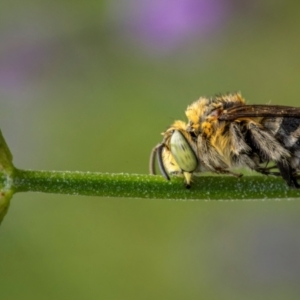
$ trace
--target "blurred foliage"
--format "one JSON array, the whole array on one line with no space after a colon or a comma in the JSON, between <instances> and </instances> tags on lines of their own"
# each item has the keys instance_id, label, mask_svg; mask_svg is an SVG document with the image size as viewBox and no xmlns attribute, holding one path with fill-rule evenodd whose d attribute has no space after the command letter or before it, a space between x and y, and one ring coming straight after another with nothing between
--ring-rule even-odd
<instances>
[{"instance_id":1,"label":"blurred foliage","mask_svg":"<svg viewBox=\"0 0 300 300\"><path fill-rule=\"evenodd\" d=\"M0 124L13 153L15 165L20 168L142 173L147 173L150 150L161 140L160 133L175 119L183 119L186 106L200 96L229 91L241 91L249 103L269 103L299 106L299 1L260 1L213 0L214 6L206 6L209 1L184 1L190 5L176 9L171 1L153 1L155 7L146 9L139 0L118 1L66 1L56 2L32 0L27 2L15 1L1 4L0 94L1 98ZM298 232L300 201L262 202L191 202L156 200L110 199L34 194L16 194L0 232L0 267L1 298L6 299L176 299L298 299L300 270L299 260L300 240ZM203 12L208 16L207 23L195 23L194 27L184 21L203 18ZM172 10L173 20L163 17ZM216 8L220 19L213 18Z\"/></svg>"}]
</instances>

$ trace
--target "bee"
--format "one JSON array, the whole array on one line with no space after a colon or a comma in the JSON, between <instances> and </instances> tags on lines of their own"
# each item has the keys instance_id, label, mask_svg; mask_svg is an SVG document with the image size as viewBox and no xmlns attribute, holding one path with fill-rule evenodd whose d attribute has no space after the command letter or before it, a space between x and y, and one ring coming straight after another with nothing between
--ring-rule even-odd
<instances>
[{"instance_id":1,"label":"bee","mask_svg":"<svg viewBox=\"0 0 300 300\"><path fill-rule=\"evenodd\" d=\"M150 173L155 175L154 162L157 155L160 171L166 179L170 179L169 174L182 174L185 179L186 186L190 187L193 175L197 175L202 172L208 171L221 174L229 174L240 178L241 174L232 172L231 169L245 167L263 174L281 176L290 187L296 188L300 187L297 181L297 174L300 168L300 108L287 106L267 105L246 105L245 100L239 92L222 95L217 95L210 98L202 97L187 107L186 114L188 122L177 121L169 127L167 131L163 133L163 142L157 145L152 151L150 159ZM272 162L275 166L267 167Z\"/></svg>"}]
</instances>

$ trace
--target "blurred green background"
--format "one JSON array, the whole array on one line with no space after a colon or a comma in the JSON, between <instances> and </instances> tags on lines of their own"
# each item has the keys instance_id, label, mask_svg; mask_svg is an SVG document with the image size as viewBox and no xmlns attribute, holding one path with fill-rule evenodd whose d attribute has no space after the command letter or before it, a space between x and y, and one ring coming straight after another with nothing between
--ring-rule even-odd
<instances>
[{"instance_id":1,"label":"blurred green background","mask_svg":"<svg viewBox=\"0 0 300 300\"><path fill-rule=\"evenodd\" d=\"M185 119L184 113L185 107L200 96L229 91L241 91L248 103L269 103L299 106L300 42L300 3L296 1L179 0L76 1L13 1L1 2L0 21L0 93L1 101L0 122L1 128L14 156L14 163L18 168L143 173L148 173L148 159L152 147L161 141L161 134L174 119ZM299 299L300 289L300 200L287 201L223 202L110 199L25 193L15 195L9 211L0 229L0 299L283 299Z\"/></svg>"}]
</instances>

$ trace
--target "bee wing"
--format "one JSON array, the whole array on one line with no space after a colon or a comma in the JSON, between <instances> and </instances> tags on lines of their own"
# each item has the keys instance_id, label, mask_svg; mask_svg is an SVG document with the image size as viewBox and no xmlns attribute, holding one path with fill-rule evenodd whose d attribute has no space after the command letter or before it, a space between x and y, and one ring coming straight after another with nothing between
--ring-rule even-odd
<instances>
[{"instance_id":1,"label":"bee wing","mask_svg":"<svg viewBox=\"0 0 300 300\"><path fill-rule=\"evenodd\" d=\"M246 117L293 117L300 118L300 107L283 106L275 105L242 105L240 106L236 106L223 111L218 118L220 120L232 121L239 118Z\"/></svg>"}]
</instances>

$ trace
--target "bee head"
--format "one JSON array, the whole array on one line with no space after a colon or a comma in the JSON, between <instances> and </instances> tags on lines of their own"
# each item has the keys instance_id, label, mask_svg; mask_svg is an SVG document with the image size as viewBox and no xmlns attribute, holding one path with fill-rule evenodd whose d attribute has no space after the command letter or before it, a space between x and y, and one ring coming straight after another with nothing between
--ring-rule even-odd
<instances>
[{"instance_id":1,"label":"bee head","mask_svg":"<svg viewBox=\"0 0 300 300\"><path fill-rule=\"evenodd\" d=\"M161 173L168 181L170 178L168 174L183 174L185 178L187 188L190 187L191 177L193 172L197 169L198 165L198 161L197 157L195 153L196 149L196 144L191 135L186 129L187 127L186 123L181 121L176 121L163 133L164 137L163 142L159 144L152 150L150 160L150 173L155 175L155 156L157 156L158 163Z\"/></svg>"}]
</instances>

